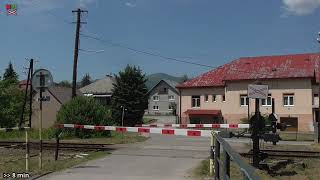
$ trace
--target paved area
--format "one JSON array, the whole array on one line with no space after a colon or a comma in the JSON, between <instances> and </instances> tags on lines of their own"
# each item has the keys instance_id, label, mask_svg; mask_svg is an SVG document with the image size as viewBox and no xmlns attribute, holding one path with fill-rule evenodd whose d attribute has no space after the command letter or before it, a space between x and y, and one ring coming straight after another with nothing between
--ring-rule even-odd
<instances>
[{"instance_id":1,"label":"paved area","mask_svg":"<svg viewBox=\"0 0 320 180\"><path fill-rule=\"evenodd\" d=\"M207 158L209 155L209 138L195 138L175 136L169 136L151 135L151 138L145 142L128 145L120 145L118 150L114 151L112 154L101 159L89 162L88 163L62 172L54 173L41 179L57 180L64 179L76 180L85 179L101 179L124 180L128 179L133 180L157 180L170 179L174 180L187 179L192 179L187 173L203 159Z\"/></svg>"},{"instance_id":2,"label":"paved area","mask_svg":"<svg viewBox=\"0 0 320 180\"><path fill-rule=\"evenodd\" d=\"M70 180L93 179L132 180L161 180L165 179L174 180L191 179L190 174L191 169L195 167L203 159L207 158L209 155L209 148L210 138L201 137L166 136L156 135L151 135L150 139L144 142L134 144L118 145L114 145L119 149L115 151L110 155L105 157L61 172L57 172L41 179L56 180L65 179ZM226 139L237 152L246 152L248 149L248 144L251 140L242 138L238 139L235 138L231 139ZM280 144L302 145L302 146L311 144L313 142L281 142Z\"/></svg>"}]
</instances>

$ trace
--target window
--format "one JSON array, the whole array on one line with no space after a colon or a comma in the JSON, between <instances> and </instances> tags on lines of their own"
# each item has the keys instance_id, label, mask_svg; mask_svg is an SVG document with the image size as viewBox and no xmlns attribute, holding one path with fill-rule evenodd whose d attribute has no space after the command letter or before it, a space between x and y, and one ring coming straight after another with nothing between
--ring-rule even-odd
<instances>
[{"instance_id":1,"label":"window","mask_svg":"<svg viewBox=\"0 0 320 180\"><path fill-rule=\"evenodd\" d=\"M212 101L215 102L216 102L216 95L212 95Z\"/></svg>"},{"instance_id":2,"label":"window","mask_svg":"<svg viewBox=\"0 0 320 180\"><path fill-rule=\"evenodd\" d=\"M225 95L222 95L222 101L225 102L226 100Z\"/></svg>"},{"instance_id":3,"label":"window","mask_svg":"<svg viewBox=\"0 0 320 180\"><path fill-rule=\"evenodd\" d=\"M168 111L169 110L173 110L174 108L174 106L173 105L169 105Z\"/></svg>"},{"instance_id":4,"label":"window","mask_svg":"<svg viewBox=\"0 0 320 180\"><path fill-rule=\"evenodd\" d=\"M153 96L153 101L159 101L159 96Z\"/></svg>"},{"instance_id":5,"label":"window","mask_svg":"<svg viewBox=\"0 0 320 180\"><path fill-rule=\"evenodd\" d=\"M319 102L318 98L318 94L314 94L312 100L312 105L316 105L317 104L318 106L318 100Z\"/></svg>"},{"instance_id":6,"label":"window","mask_svg":"<svg viewBox=\"0 0 320 180\"><path fill-rule=\"evenodd\" d=\"M261 99L261 102L262 106L272 106L272 99L271 94L268 94L268 95L267 99Z\"/></svg>"},{"instance_id":7,"label":"window","mask_svg":"<svg viewBox=\"0 0 320 180\"><path fill-rule=\"evenodd\" d=\"M159 106L153 106L153 110L159 110Z\"/></svg>"},{"instance_id":8,"label":"window","mask_svg":"<svg viewBox=\"0 0 320 180\"><path fill-rule=\"evenodd\" d=\"M163 92L166 93L167 93L167 88L163 88Z\"/></svg>"},{"instance_id":9,"label":"window","mask_svg":"<svg viewBox=\"0 0 320 180\"><path fill-rule=\"evenodd\" d=\"M240 105L243 106L247 106L249 103L249 97L248 99L247 95L240 95Z\"/></svg>"},{"instance_id":10,"label":"window","mask_svg":"<svg viewBox=\"0 0 320 180\"><path fill-rule=\"evenodd\" d=\"M284 94L283 97L283 105L286 106L294 106L294 94Z\"/></svg>"},{"instance_id":11,"label":"window","mask_svg":"<svg viewBox=\"0 0 320 180\"><path fill-rule=\"evenodd\" d=\"M170 100L174 100L175 99L173 95L169 95L168 98Z\"/></svg>"},{"instance_id":12,"label":"window","mask_svg":"<svg viewBox=\"0 0 320 180\"><path fill-rule=\"evenodd\" d=\"M209 98L208 99L208 95L204 95L205 99L205 102L208 102Z\"/></svg>"},{"instance_id":13,"label":"window","mask_svg":"<svg viewBox=\"0 0 320 180\"><path fill-rule=\"evenodd\" d=\"M200 107L200 96L192 96L192 107Z\"/></svg>"}]
</instances>

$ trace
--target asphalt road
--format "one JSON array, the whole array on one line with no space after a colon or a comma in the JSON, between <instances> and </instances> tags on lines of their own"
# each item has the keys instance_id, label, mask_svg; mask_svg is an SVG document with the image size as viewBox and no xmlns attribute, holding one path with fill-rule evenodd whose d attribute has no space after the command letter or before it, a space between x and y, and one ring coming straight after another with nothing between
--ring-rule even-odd
<instances>
[{"instance_id":1,"label":"asphalt road","mask_svg":"<svg viewBox=\"0 0 320 180\"><path fill-rule=\"evenodd\" d=\"M210 139L201 137L166 136L153 134L147 141L139 143L126 145L116 145L119 149L115 151L110 155L103 158L80 165L62 172L56 172L41 179L56 180L64 179L69 180L93 180L97 179L124 180L173 180L192 179L190 175L191 170L202 160L209 156ZM250 140L241 138L239 139L234 138L232 139L226 139L237 152L247 152ZM280 142L280 144L302 145L303 146L309 145L313 142Z\"/></svg>"},{"instance_id":2,"label":"asphalt road","mask_svg":"<svg viewBox=\"0 0 320 180\"><path fill-rule=\"evenodd\" d=\"M151 135L151 138L145 142L128 145L119 146L119 149L115 151L110 155L98 160L88 162L87 164L81 165L64 171L51 174L41 179L58 180L64 179L71 180L89 180L101 179L120 180L159 180L170 180L191 179L189 172L203 159L207 158L209 155L209 150L210 143L209 138L194 138L178 136L169 136Z\"/></svg>"}]
</instances>

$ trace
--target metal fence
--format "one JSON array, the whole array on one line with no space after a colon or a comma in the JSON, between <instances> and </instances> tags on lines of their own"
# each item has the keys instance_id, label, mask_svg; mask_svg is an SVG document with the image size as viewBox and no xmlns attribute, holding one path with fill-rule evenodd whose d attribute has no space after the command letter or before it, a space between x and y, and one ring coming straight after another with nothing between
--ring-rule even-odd
<instances>
[{"instance_id":1,"label":"metal fence","mask_svg":"<svg viewBox=\"0 0 320 180\"><path fill-rule=\"evenodd\" d=\"M217 133L215 136L215 145L214 162L214 166L215 174L214 176L216 180L222 179L227 180L232 179L230 175L230 164L231 160L239 167L243 175L243 179L258 180L260 180L260 177L255 174L257 169L253 167L243 160L239 154L233 150L229 144ZM223 159L220 157L221 147L223 150L223 154L224 158Z\"/></svg>"}]
</instances>

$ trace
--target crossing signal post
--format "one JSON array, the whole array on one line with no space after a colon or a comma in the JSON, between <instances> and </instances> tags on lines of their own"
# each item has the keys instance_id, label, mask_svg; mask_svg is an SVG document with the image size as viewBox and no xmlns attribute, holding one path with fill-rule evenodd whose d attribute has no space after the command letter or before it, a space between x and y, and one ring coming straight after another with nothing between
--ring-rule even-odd
<instances>
[{"instance_id":1,"label":"crossing signal post","mask_svg":"<svg viewBox=\"0 0 320 180\"><path fill-rule=\"evenodd\" d=\"M42 93L43 93L45 89L50 87L53 83L53 79L51 74L48 70L44 69L40 69L36 71L35 71L32 77L32 83L34 90L38 91L39 93L39 104L40 108L39 117L39 157L39 169L42 169L42 101L44 101Z\"/></svg>"},{"instance_id":2,"label":"crossing signal post","mask_svg":"<svg viewBox=\"0 0 320 180\"><path fill-rule=\"evenodd\" d=\"M251 136L253 143L252 152L253 150L253 166L258 168L259 167L260 159L260 150L259 145L260 133L262 129L263 129L265 125L264 118L261 116L260 111L260 102L259 104L260 99L266 99L268 96L268 86L266 85L261 85L261 83L257 83L259 84L249 84L248 87L248 98L254 98L255 100L255 114L250 120L250 122L252 126L252 132Z\"/></svg>"},{"instance_id":3,"label":"crossing signal post","mask_svg":"<svg viewBox=\"0 0 320 180\"><path fill-rule=\"evenodd\" d=\"M260 159L259 155L260 151L259 146L259 134L258 136L259 131L258 124L260 120L260 115L259 102L259 98L256 98L255 101L255 116L252 123L253 126L252 131L253 150L253 166L258 168L259 166Z\"/></svg>"}]
</instances>

